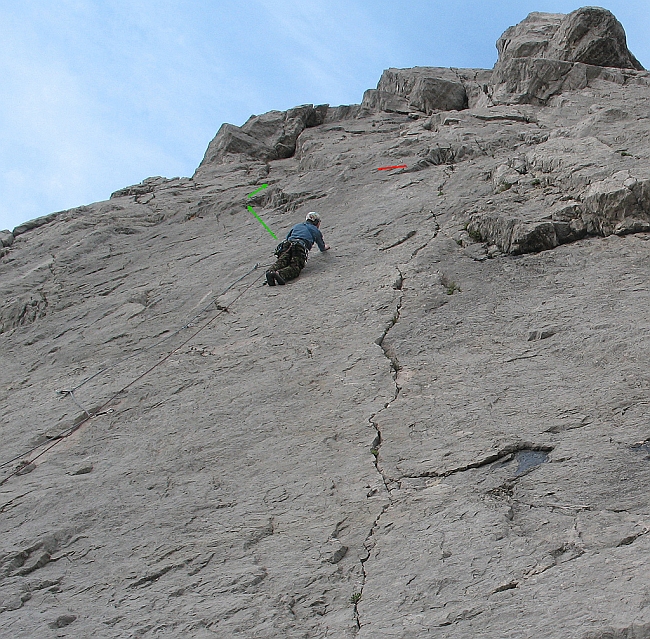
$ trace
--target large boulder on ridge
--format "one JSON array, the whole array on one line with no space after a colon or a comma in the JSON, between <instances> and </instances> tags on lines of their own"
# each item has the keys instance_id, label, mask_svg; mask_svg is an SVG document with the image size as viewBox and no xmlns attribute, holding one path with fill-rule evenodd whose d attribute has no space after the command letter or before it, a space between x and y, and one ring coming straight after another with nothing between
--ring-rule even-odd
<instances>
[{"instance_id":1,"label":"large boulder on ridge","mask_svg":"<svg viewBox=\"0 0 650 639\"><path fill-rule=\"evenodd\" d=\"M412 69L388 69L383 72L376 89L365 91L363 105L368 108L400 113L420 112L429 114L436 110L460 110L468 107L468 96L463 82L451 69L422 67L417 67Z\"/></svg>"},{"instance_id":2,"label":"large boulder on ridge","mask_svg":"<svg viewBox=\"0 0 650 639\"><path fill-rule=\"evenodd\" d=\"M253 116L241 127L229 124L223 124L209 145L199 169L205 165L222 163L228 156L244 156L249 159L255 159L264 161L290 158L294 155L298 137L306 128L323 124L329 105L314 106L310 104L293 108L287 111L273 111L257 116Z\"/></svg>"},{"instance_id":3,"label":"large boulder on ridge","mask_svg":"<svg viewBox=\"0 0 650 639\"><path fill-rule=\"evenodd\" d=\"M584 7L567 15L533 12L519 24L506 30L496 43L500 63L513 58L542 58L582 63L596 66L643 70L643 67L627 47L626 36L622 25L610 11L596 7Z\"/></svg>"},{"instance_id":4,"label":"large boulder on ridge","mask_svg":"<svg viewBox=\"0 0 650 639\"><path fill-rule=\"evenodd\" d=\"M615 73L614 69L642 71L643 67L627 47L626 34L621 24L611 12L597 7L584 7L567 15L533 12L518 25L508 28L496 43L500 58L494 68L492 98L495 103L521 103L544 104L553 96L565 90L584 88L592 80L597 77L612 79L624 77L621 72Z\"/></svg>"}]
</instances>

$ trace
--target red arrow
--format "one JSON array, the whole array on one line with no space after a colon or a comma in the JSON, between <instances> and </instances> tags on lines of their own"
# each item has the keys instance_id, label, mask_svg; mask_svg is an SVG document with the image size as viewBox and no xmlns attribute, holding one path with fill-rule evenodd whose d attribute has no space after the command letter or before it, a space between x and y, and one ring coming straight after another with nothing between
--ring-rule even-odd
<instances>
[{"instance_id":1,"label":"red arrow","mask_svg":"<svg viewBox=\"0 0 650 639\"><path fill-rule=\"evenodd\" d=\"M379 171L386 170L390 170L403 168L407 168L407 165L400 165L396 166L393 166L383 167L376 169Z\"/></svg>"}]
</instances>

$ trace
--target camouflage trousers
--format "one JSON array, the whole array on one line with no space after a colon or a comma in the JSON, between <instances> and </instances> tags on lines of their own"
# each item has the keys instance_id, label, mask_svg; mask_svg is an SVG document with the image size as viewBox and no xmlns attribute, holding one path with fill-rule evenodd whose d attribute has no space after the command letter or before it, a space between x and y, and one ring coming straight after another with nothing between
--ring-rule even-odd
<instances>
[{"instance_id":1,"label":"camouflage trousers","mask_svg":"<svg viewBox=\"0 0 650 639\"><path fill-rule=\"evenodd\" d=\"M297 278L304 267L307 259L307 250L300 244L292 243L289 249L281 253L278 257L275 263L270 269L276 271L284 281L288 281Z\"/></svg>"}]
</instances>

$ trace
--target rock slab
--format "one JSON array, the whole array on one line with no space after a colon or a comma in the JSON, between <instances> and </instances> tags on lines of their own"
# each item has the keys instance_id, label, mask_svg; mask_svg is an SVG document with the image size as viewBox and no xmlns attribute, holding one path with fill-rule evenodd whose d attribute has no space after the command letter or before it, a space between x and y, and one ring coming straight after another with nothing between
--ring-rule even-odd
<instances>
[{"instance_id":1,"label":"rock slab","mask_svg":"<svg viewBox=\"0 0 650 639\"><path fill-rule=\"evenodd\" d=\"M116 191L108 200L41 218L0 236L0 417L0 635L20 639L37 637L348 638L456 638L649 639L650 476L648 307L650 303L650 170L647 74L639 70L598 67L577 53L599 38L570 36L565 17L553 15L530 21L515 33L536 64L567 65L586 82L560 82L549 99L490 101L496 90L491 70L389 69L361 105L310 107L254 116L243 127L222 127L192 178L151 178ZM276 243L247 211L249 204L278 236L316 209L331 251L312 254L299 279L282 288L263 285ZM539 57L554 43L572 41L563 59Z\"/></svg>"}]
</instances>

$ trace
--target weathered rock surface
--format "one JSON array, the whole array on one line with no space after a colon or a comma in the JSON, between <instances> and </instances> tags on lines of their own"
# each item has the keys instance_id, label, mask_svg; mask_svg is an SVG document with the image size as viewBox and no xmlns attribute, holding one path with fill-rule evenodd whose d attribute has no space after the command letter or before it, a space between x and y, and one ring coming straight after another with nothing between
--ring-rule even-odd
<instances>
[{"instance_id":1,"label":"weathered rock surface","mask_svg":"<svg viewBox=\"0 0 650 639\"><path fill-rule=\"evenodd\" d=\"M306 128L319 125L324 122L328 109L328 105L316 106L306 105L284 112L274 111L258 116L252 116L241 128L228 124L223 125L207 150L203 161L198 170L207 165L222 161L231 155L263 160L285 159L294 155L297 138Z\"/></svg>"},{"instance_id":2,"label":"weathered rock surface","mask_svg":"<svg viewBox=\"0 0 650 639\"><path fill-rule=\"evenodd\" d=\"M383 72L376 89L370 89L364 93L362 107L372 110L379 109L384 111L416 115L423 114L430 114L436 111L460 110L483 103L486 99L487 83L491 77L491 71L476 69L453 69L429 67L416 67L411 69L388 69Z\"/></svg>"},{"instance_id":3,"label":"weathered rock surface","mask_svg":"<svg viewBox=\"0 0 650 639\"><path fill-rule=\"evenodd\" d=\"M544 58L604 67L643 70L642 66L628 49L624 29L620 23L610 11L596 7L584 7L567 15L532 12L524 21L506 30L496 43L500 62L521 58Z\"/></svg>"},{"instance_id":4,"label":"weathered rock surface","mask_svg":"<svg viewBox=\"0 0 650 639\"><path fill-rule=\"evenodd\" d=\"M8 235L6 231L3 232L5 235L2 243L6 246L13 244L13 238L26 232L53 222L60 213L52 213L21 224L12 230L14 231Z\"/></svg>"},{"instance_id":5,"label":"weathered rock surface","mask_svg":"<svg viewBox=\"0 0 650 639\"><path fill-rule=\"evenodd\" d=\"M489 104L491 71L422 69L388 70L361 106L305 107L253 117L244 127L221 128L193 178L152 178L114 193L110 200L44 217L2 236L0 330L1 471L0 489L0 634L19 639L37 637L373 637L650 639L648 482L650 474L648 306L650 302L650 164L647 73L629 70L622 83L603 76L537 104ZM313 254L299 279L285 287L261 286L276 243L246 209L250 204L279 237L309 210L319 210L331 252ZM468 102L443 103L463 87ZM408 169L388 172L377 168L402 164Z\"/></svg>"},{"instance_id":6,"label":"weathered rock surface","mask_svg":"<svg viewBox=\"0 0 650 639\"><path fill-rule=\"evenodd\" d=\"M12 232L7 230L0 231L0 247L8 247L12 245L14 240L14 236Z\"/></svg>"},{"instance_id":7,"label":"weathered rock surface","mask_svg":"<svg viewBox=\"0 0 650 639\"><path fill-rule=\"evenodd\" d=\"M532 13L521 23L508 29L497 42L499 58L494 70L492 91L490 97L493 103L523 103L546 104L550 98L566 90L582 89L598 78L624 83L637 78L633 71L643 71L643 67L628 49L624 29L610 11L596 7L585 7L566 15L560 14Z\"/></svg>"}]
</instances>

